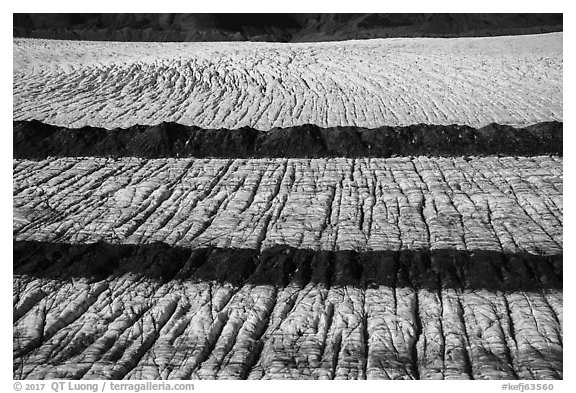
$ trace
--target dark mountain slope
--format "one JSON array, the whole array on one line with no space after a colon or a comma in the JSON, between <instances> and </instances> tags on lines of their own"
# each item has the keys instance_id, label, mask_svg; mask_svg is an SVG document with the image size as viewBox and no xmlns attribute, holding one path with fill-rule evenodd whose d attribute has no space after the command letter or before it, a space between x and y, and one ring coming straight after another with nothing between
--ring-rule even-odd
<instances>
[{"instance_id":1,"label":"dark mountain slope","mask_svg":"<svg viewBox=\"0 0 576 393\"><path fill-rule=\"evenodd\" d=\"M263 14L71 14L14 14L13 37L25 37L59 39L133 41L272 41L288 42L319 41L396 37L444 37L531 34L563 30L563 14Z\"/></svg>"}]
</instances>

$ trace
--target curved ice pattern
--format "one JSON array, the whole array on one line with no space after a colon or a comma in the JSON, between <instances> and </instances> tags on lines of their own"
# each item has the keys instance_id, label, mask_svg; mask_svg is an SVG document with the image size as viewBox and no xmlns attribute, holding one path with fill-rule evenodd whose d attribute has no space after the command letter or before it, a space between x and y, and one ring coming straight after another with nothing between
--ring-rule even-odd
<instances>
[{"instance_id":1,"label":"curved ice pattern","mask_svg":"<svg viewBox=\"0 0 576 393\"><path fill-rule=\"evenodd\" d=\"M235 128L249 126L262 130L310 123L325 127L352 125L366 127L422 123L435 124L463 124L479 127L493 122L521 126L543 121L563 120L562 97L563 72L562 33L508 37L440 39L424 38L396 39L294 44L256 43L140 43L61 41L14 39L13 106L14 121L36 119L52 124L69 127L96 126L111 128L168 121L208 128Z\"/></svg>"}]
</instances>

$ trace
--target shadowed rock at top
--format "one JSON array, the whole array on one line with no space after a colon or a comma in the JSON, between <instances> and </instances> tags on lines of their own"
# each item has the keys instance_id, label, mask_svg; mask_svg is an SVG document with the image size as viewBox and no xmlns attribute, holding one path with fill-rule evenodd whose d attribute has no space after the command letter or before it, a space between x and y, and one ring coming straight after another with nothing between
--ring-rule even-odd
<instances>
[{"instance_id":1,"label":"shadowed rock at top","mask_svg":"<svg viewBox=\"0 0 576 393\"><path fill-rule=\"evenodd\" d=\"M296 42L398 37L444 37L530 34L563 30L563 14L252 14L241 14L14 14L14 24L13 33L15 37L92 40L139 41L266 41Z\"/></svg>"}]
</instances>

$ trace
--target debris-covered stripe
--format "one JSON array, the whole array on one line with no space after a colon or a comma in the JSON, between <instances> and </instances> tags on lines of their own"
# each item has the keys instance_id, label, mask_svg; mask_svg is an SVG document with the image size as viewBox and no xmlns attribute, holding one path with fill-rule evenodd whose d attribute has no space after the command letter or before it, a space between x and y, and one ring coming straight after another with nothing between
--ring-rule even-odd
<instances>
[{"instance_id":1,"label":"debris-covered stripe","mask_svg":"<svg viewBox=\"0 0 576 393\"><path fill-rule=\"evenodd\" d=\"M542 256L493 252L461 252L452 250L355 253L351 251L327 252L278 247L264 251L233 249L178 249L165 244L116 246L108 244L74 245L58 243L15 242L14 291L14 378L41 379L45 378L176 379L199 378L263 379L278 378L307 379L455 379L562 379L562 255Z\"/></svg>"}]
</instances>

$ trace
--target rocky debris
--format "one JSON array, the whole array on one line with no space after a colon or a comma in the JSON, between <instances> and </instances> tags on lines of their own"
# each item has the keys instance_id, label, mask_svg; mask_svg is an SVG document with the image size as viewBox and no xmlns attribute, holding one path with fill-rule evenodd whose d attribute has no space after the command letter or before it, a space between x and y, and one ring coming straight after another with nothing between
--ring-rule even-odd
<instances>
[{"instance_id":1,"label":"rocky debris","mask_svg":"<svg viewBox=\"0 0 576 393\"><path fill-rule=\"evenodd\" d=\"M404 127L381 127L374 129L351 127L322 128L314 125L306 125L268 131L259 131L252 128L209 130L172 123L163 123L156 126L134 126L127 129L110 130L88 127L72 129L48 125L37 121L19 121L13 123L13 157L20 159L44 159L50 156L65 157L142 157L146 158L185 157L245 158L282 157L307 158L336 157L381 157L425 155L442 156L467 155L537 155L550 154L563 156L563 124L556 122L539 123L525 128L517 128L494 124L477 129L466 126L438 126L421 124Z\"/></svg>"},{"instance_id":2,"label":"rocky debris","mask_svg":"<svg viewBox=\"0 0 576 393\"><path fill-rule=\"evenodd\" d=\"M400 37L444 37L523 34L530 34L562 30L563 20L562 14L245 14L69 14L14 14L13 36L58 39L65 39L127 41L282 41L308 41Z\"/></svg>"},{"instance_id":3,"label":"rocky debris","mask_svg":"<svg viewBox=\"0 0 576 393\"><path fill-rule=\"evenodd\" d=\"M38 120L54 125L76 128L87 126L111 129L171 122L208 129L252 127L262 131L312 124L322 127L352 126L371 128L386 126L407 126L420 123L438 125L460 124L478 128L492 123L520 126L563 119L562 93L563 71L562 32L529 36L439 39L422 38L291 44L257 43L130 43L14 39L13 97L13 120Z\"/></svg>"},{"instance_id":4,"label":"rocky debris","mask_svg":"<svg viewBox=\"0 0 576 393\"><path fill-rule=\"evenodd\" d=\"M546 156L533 157L389 158L335 159L228 159L52 158L41 161L14 160L13 175L14 239L77 243L105 242L138 244L160 242L187 248L210 246L264 250L276 244L316 250L403 250L426 249L485 250L504 252L526 252L539 255L562 253L563 194L562 158Z\"/></svg>"},{"instance_id":5,"label":"rocky debris","mask_svg":"<svg viewBox=\"0 0 576 393\"><path fill-rule=\"evenodd\" d=\"M303 379L562 379L562 255L540 256L525 254L445 250L392 252L316 251L277 246L265 251L211 248L188 250L161 244L131 245L14 242L14 379L76 378L141 379L247 379L293 378ZM104 270L96 271L89 265L97 265Z\"/></svg>"},{"instance_id":6,"label":"rocky debris","mask_svg":"<svg viewBox=\"0 0 576 393\"><path fill-rule=\"evenodd\" d=\"M90 283L131 274L165 284L177 280L228 283L235 286L250 285L271 285L278 288L323 283L328 286L344 286L369 287L382 285L391 287L407 285L429 290L443 288L513 292L518 291L536 291L540 289L562 289L563 254L539 255L524 253L506 253L494 251L459 251L451 249L400 251L317 251L278 245L259 251L254 249L209 247L190 249L172 246L161 242L146 244L112 244L103 242L78 244L13 240L13 269L15 275L57 280L84 279ZM404 268L412 280L400 285L394 275Z\"/></svg>"}]
</instances>

